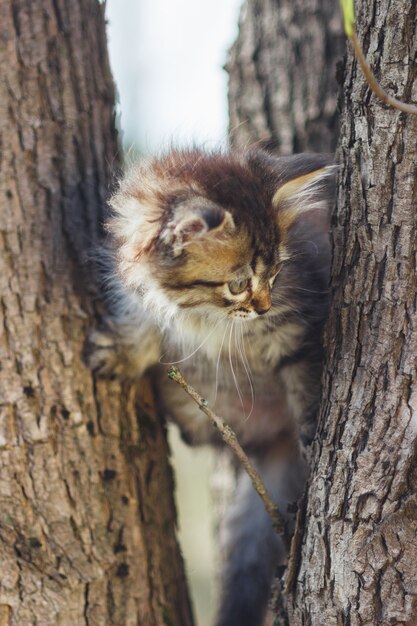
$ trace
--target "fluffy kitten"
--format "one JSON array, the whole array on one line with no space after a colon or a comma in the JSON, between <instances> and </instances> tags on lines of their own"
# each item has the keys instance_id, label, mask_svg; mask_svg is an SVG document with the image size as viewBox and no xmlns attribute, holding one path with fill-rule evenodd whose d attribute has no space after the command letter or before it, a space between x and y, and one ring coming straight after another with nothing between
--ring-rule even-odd
<instances>
[{"instance_id":1,"label":"fluffy kitten","mask_svg":"<svg viewBox=\"0 0 417 626\"><path fill-rule=\"evenodd\" d=\"M288 505L299 498L307 475L299 439L312 437L319 398L322 353L320 336L326 314L329 259L328 226L328 200L333 167L326 156L307 155L279 158L259 149L240 152L212 153L195 150L174 150L129 171L110 202L114 212L107 225L112 237L111 314L107 331L93 333L90 364L101 372L137 377L152 366L160 411L176 421L188 443L222 445L217 432L184 392L166 377L166 363L179 363L186 378L227 421L254 462L283 514L288 514ZM216 626L260 626L264 619L271 580L277 564L285 558L283 547L245 473L241 474L230 510L224 540L226 556Z\"/></svg>"}]
</instances>

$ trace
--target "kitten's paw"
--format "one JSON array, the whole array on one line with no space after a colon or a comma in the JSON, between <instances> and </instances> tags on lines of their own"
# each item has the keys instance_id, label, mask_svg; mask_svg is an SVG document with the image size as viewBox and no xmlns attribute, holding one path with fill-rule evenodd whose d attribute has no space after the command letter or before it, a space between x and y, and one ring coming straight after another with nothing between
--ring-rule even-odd
<instances>
[{"instance_id":1,"label":"kitten's paw","mask_svg":"<svg viewBox=\"0 0 417 626\"><path fill-rule=\"evenodd\" d=\"M110 330L105 330L93 329L90 333L84 345L83 355L86 365L95 373L100 377L113 378L119 376L120 364L120 352L118 344L118 336Z\"/></svg>"},{"instance_id":2,"label":"kitten's paw","mask_svg":"<svg viewBox=\"0 0 417 626\"><path fill-rule=\"evenodd\" d=\"M87 366L97 375L104 378L136 379L141 377L148 368L158 362L160 351L159 347L160 343L159 333L156 329L144 328L142 333L127 327L119 327L111 321L106 321L106 325L99 329L95 329L91 331L85 343L83 355Z\"/></svg>"}]
</instances>

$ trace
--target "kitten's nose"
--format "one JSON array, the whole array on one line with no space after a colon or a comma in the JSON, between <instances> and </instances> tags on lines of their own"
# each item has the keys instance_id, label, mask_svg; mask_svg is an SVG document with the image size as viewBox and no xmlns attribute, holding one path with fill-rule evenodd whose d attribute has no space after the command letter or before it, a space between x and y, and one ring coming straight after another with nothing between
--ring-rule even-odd
<instances>
[{"instance_id":1,"label":"kitten's nose","mask_svg":"<svg viewBox=\"0 0 417 626\"><path fill-rule=\"evenodd\" d=\"M267 313L271 307L271 296L269 288L265 288L259 292L253 297L252 302L256 312L260 315Z\"/></svg>"},{"instance_id":2,"label":"kitten's nose","mask_svg":"<svg viewBox=\"0 0 417 626\"><path fill-rule=\"evenodd\" d=\"M270 306L267 308L261 309L257 308L256 311L259 315L262 315L266 313L270 310L271 307Z\"/></svg>"}]
</instances>

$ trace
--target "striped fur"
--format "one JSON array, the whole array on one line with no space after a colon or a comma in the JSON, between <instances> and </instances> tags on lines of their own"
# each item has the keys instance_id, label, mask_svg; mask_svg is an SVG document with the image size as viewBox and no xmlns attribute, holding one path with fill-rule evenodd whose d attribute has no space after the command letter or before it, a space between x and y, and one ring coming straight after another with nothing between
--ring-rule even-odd
<instances>
[{"instance_id":1,"label":"striped fur","mask_svg":"<svg viewBox=\"0 0 417 626\"><path fill-rule=\"evenodd\" d=\"M191 150L174 150L134 168L125 176L111 202L113 213L108 223L112 244L110 330L96 334L90 363L103 372L136 377L152 365L160 410L179 424L185 439L191 443L222 445L216 432L182 390L167 380L165 363L180 363L185 375L227 420L267 481L272 493L284 508L301 493L306 470L299 441L301 435L311 440L319 398L321 365L321 332L326 313L329 260L328 211L334 167L328 157L309 154L280 159L262 150L220 153ZM243 476L229 518L225 548L228 554L223 573L223 591L216 626L260 626L264 618L269 586L275 565L284 557L282 546L271 530L269 521ZM108 350L109 334L114 344Z\"/></svg>"}]
</instances>

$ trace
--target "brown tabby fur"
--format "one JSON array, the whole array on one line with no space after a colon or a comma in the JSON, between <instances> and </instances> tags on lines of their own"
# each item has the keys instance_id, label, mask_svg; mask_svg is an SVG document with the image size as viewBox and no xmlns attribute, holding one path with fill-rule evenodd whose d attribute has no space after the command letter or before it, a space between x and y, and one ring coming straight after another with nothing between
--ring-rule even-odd
<instances>
[{"instance_id":1,"label":"brown tabby fur","mask_svg":"<svg viewBox=\"0 0 417 626\"><path fill-rule=\"evenodd\" d=\"M128 173L111 201L114 213L107 224L113 241L108 279L111 285L109 328L92 334L90 364L101 372L137 377L151 366L161 411L178 423L186 440L194 444L210 443L222 445L217 433L184 393L166 378L166 362L180 362L186 376L228 421L251 456L284 514L303 489L306 471L299 438L311 439L319 399L321 363L321 332L326 313L329 256L328 229L329 183L333 170L328 156L302 155L280 159L262 150L223 153L176 149L159 158L151 159ZM235 502L231 504L224 542L228 556L224 565L222 595L215 626L260 626L264 618L270 583L275 567L284 557L283 548L245 474L238 479ZM244 279L248 286L240 293L234 292Z\"/></svg>"}]
</instances>

